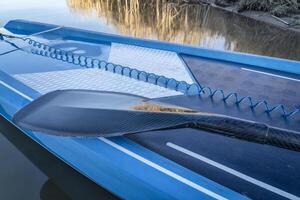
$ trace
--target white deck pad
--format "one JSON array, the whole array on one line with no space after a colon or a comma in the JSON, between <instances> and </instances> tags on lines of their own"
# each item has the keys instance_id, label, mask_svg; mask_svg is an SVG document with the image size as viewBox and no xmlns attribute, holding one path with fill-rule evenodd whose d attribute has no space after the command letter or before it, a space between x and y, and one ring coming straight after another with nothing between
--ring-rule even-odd
<instances>
[{"instance_id":1,"label":"white deck pad","mask_svg":"<svg viewBox=\"0 0 300 200\"><path fill-rule=\"evenodd\" d=\"M56 71L35 73L17 74L13 77L22 82L26 85L37 91L42 94L57 90L70 89L82 89L104 91L122 92L125 93L143 96L149 98L154 98L170 96L178 95L182 95L182 93L171 90L155 85L141 81L117 74L102 70L90 68L91 69L78 69L72 70Z\"/></svg>"},{"instance_id":2,"label":"white deck pad","mask_svg":"<svg viewBox=\"0 0 300 200\"><path fill-rule=\"evenodd\" d=\"M154 49L136 46L116 43L112 43L108 61L109 62L132 68L136 68L136 69L159 75L162 75L169 78L173 78L177 80L184 81L190 84L194 82L190 73L184 63L180 58L175 52Z\"/></svg>"}]
</instances>

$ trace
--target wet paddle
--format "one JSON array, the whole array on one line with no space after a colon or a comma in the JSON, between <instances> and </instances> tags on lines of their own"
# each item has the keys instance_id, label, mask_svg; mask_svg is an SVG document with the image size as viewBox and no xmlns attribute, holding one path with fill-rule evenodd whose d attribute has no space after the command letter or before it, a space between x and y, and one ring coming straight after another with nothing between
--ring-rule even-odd
<instances>
[{"instance_id":1,"label":"wet paddle","mask_svg":"<svg viewBox=\"0 0 300 200\"><path fill-rule=\"evenodd\" d=\"M273 145L299 151L300 149L300 134L294 131L282 129L251 121L244 120L223 115L209 113L205 113L185 108L150 100L142 97L120 93L82 90L63 90L48 93L35 100L17 112L12 119L14 123L23 128L44 133L65 136L77 136L81 137L92 136L101 136L106 137L157 130L180 128L194 128L254 142Z\"/></svg>"}]
</instances>

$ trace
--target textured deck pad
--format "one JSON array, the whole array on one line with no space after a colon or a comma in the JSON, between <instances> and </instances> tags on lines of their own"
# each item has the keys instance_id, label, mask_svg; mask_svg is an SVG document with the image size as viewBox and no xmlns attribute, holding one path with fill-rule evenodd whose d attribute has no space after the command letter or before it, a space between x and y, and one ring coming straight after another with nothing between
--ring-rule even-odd
<instances>
[{"instance_id":1,"label":"textured deck pad","mask_svg":"<svg viewBox=\"0 0 300 200\"><path fill-rule=\"evenodd\" d=\"M141 81L136 80L128 77L116 74L106 71L98 69L78 69L74 70L70 70L58 71L35 73L21 74L14 75L14 78L22 82L26 85L37 91L42 94L57 90L70 89L78 89L95 90L104 91L121 92L131 94L138 95L150 98L179 95L183 93L181 93L174 91L155 85Z\"/></svg>"},{"instance_id":2,"label":"textured deck pad","mask_svg":"<svg viewBox=\"0 0 300 200\"><path fill-rule=\"evenodd\" d=\"M188 83L194 83L192 77L184 63L178 55L174 52L161 50L142 47L130 45L116 43L112 43L109 57L108 61L113 63L118 64L132 68L135 68L139 70L145 71L149 73L153 73L158 75L162 75L169 78L173 78L177 80L184 81Z\"/></svg>"},{"instance_id":3,"label":"textured deck pad","mask_svg":"<svg viewBox=\"0 0 300 200\"><path fill-rule=\"evenodd\" d=\"M182 57L195 76L199 83L210 87L214 89L222 89L226 91L226 93L233 92L237 92L240 97L245 96L251 96L255 100L267 100L272 105L282 104L291 109L300 107L300 94L299 90L300 86L300 81L291 80L246 70L241 69L248 66L239 65L235 65L223 62L209 60L191 56L183 55Z\"/></svg>"}]
</instances>

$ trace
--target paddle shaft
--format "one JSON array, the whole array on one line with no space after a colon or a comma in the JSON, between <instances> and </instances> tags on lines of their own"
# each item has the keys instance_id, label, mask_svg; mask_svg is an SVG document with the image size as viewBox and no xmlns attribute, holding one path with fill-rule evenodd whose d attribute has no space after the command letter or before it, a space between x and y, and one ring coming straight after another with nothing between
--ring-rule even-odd
<instances>
[{"instance_id":1,"label":"paddle shaft","mask_svg":"<svg viewBox=\"0 0 300 200\"><path fill-rule=\"evenodd\" d=\"M226 116L221 115L209 114L205 114L198 117L198 119L188 124L188 127L202 130L206 130L211 132L220 134L236 138L253 142L271 145L292 150L296 151L300 151L300 134L299 132L273 127L262 123L258 123L251 121L243 120Z\"/></svg>"}]
</instances>

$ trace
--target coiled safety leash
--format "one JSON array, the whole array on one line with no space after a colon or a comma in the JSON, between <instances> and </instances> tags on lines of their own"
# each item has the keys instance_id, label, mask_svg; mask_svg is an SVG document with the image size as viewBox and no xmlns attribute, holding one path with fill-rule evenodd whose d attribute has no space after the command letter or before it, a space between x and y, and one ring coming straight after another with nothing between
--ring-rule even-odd
<instances>
[{"instance_id":1,"label":"coiled safety leash","mask_svg":"<svg viewBox=\"0 0 300 200\"><path fill-rule=\"evenodd\" d=\"M220 97L224 102L228 102L233 99L236 105L241 105L244 103L248 105L252 110L261 107L263 107L266 113L271 113L276 111L280 113L283 118L289 118L293 116L300 115L300 109L296 107L293 111L288 111L284 105L280 104L272 106L265 100L256 101L250 96L239 96L236 92L226 93L221 89L214 89L208 86L196 83L190 84L184 81L179 81L175 79L136 69L127 67L120 65L108 62L94 58L75 54L71 52L55 48L32 39L28 37L20 37L11 35L3 34L2 35L0 31L0 36L7 38L12 38L21 40L32 47L29 52L30 53L58 60L83 67L88 68L98 68L107 71L139 80L163 87L173 90L181 92L186 95L204 95L208 96L213 99L215 97ZM28 53L27 49L18 48ZM9 42L11 45L16 46L11 42Z\"/></svg>"}]
</instances>

